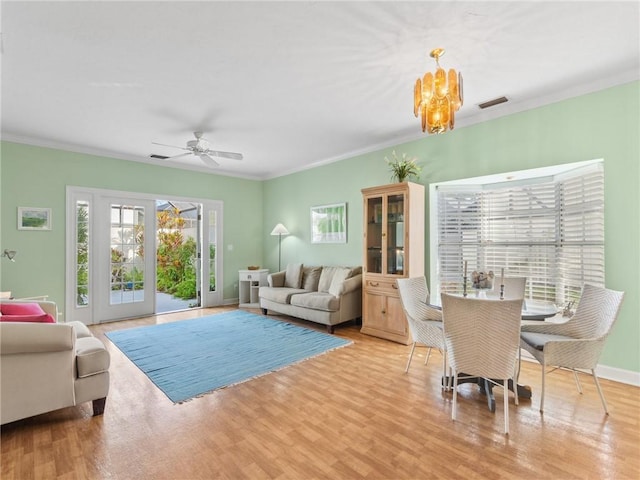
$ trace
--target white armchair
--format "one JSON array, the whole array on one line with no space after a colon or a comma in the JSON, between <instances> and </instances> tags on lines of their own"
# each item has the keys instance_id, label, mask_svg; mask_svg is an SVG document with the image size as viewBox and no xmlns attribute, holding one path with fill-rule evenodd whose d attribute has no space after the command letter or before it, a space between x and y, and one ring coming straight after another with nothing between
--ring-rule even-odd
<instances>
[{"instance_id":1,"label":"white armchair","mask_svg":"<svg viewBox=\"0 0 640 480\"><path fill-rule=\"evenodd\" d=\"M88 328L80 322L60 323L0 322L0 425L43 413L91 401L93 405L93 415L103 414L109 387L109 372L110 356L103 343L91 334ZM58 311L54 302L36 302L48 313L55 317Z\"/></svg>"}]
</instances>

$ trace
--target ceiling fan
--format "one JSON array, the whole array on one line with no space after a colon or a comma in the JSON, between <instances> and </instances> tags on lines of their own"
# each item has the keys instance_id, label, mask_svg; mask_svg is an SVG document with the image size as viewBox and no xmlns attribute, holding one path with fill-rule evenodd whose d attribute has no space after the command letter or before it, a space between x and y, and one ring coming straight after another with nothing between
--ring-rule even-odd
<instances>
[{"instance_id":1,"label":"ceiling fan","mask_svg":"<svg viewBox=\"0 0 640 480\"><path fill-rule=\"evenodd\" d=\"M186 147L182 147L152 142L152 144L176 148L188 151L185 153L169 157L167 159L173 159L185 156L192 155L198 156L206 165L212 168L218 167L219 163L211 157L216 157L237 160L243 160L243 155L239 153L227 152L212 150L208 141L202 137L203 133L201 132L194 132L195 140L191 140L187 142Z\"/></svg>"}]
</instances>

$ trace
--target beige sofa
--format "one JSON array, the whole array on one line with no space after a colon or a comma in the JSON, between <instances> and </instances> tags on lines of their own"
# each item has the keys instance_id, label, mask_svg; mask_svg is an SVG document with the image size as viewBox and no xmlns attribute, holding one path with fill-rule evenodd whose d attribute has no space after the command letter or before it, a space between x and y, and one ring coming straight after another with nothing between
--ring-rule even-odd
<instances>
[{"instance_id":1,"label":"beige sofa","mask_svg":"<svg viewBox=\"0 0 640 480\"><path fill-rule=\"evenodd\" d=\"M43 413L92 401L94 415L103 414L109 387L109 372L110 356L103 343L91 334L88 328L80 322L58 323L0 322L0 425ZM57 319L57 310L55 302L37 302L45 312Z\"/></svg>"},{"instance_id":2,"label":"beige sofa","mask_svg":"<svg viewBox=\"0 0 640 480\"><path fill-rule=\"evenodd\" d=\"M273 273L268 276L268 286L259 287L259 296L260 306L264 314L271 311L326 325L329 333L334 333L334 326L348 321L361 318L362 312L362 267L352 267L322 266L316 267L299 264L290 264L285 271Z\"/></svg>"}]
</instances>

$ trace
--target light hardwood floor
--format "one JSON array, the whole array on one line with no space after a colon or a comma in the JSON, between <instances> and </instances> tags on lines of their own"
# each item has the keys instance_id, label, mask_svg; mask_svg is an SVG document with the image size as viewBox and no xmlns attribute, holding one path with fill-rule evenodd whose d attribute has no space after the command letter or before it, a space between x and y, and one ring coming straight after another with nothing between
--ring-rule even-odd
<instances>
[{"instance_id":1,"label":"light hardwood floor","mask_svg":"<svg viewBox=\"0 0 640 480\"><path fill-rule=\"evenodd\" d=\"M60 410L1 427L1 479L421 479L425 478L558 479L640 479L640 388L602 380L611 414L605 417L593 382L585 378L583 395L578 395L571 375L560 371L549 376L545 415L539 414L540 365L524 361L521 381L534 389L533 401L522 400L518 407L510 403L511 435L502 434L502 394L496 389L497 413L488 412L485 399L474 385L460 386L458 421L450 420L452 394L440 391L441 356L434 352L427 367L423 364L425 349L419 349L408 374L403 372L410 347L363 335L355 324L335 329L337 335L353 340L353 344L253 380L180 404L173 404L103 335L105 331L178 320L217 313L226 309L201 309L91 327L105 341L111 354L111 389L103 417L92 417L90 404ZM324 328L303 322L308 328Z\"/></svg>"}]
</instances>

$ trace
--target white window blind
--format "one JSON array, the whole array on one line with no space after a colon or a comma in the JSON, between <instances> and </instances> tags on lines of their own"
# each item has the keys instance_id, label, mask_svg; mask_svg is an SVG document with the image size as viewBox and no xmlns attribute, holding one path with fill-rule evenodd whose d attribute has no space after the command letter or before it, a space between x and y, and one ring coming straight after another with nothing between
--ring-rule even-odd
<instances>
[{"instance_id":1,"label":"white window blind","mask_svg":"<svg viewBox=\"0 0 640 480\"><path fill-rule=\"evenodd\" d=\"M535 178L522 182L511 182L483 185L440 185L436 189L438 238L437 280L440 292L458 293L462 291L463 262L468 261L468 277L473 270L484 271L493 270L498 282L502 267L506 276L526 276L527 282L525 298L546 300L560 305L579 298L584 282L604 286L604 174L602 163L559 175Z\"/></svg>"}]
</instances>

